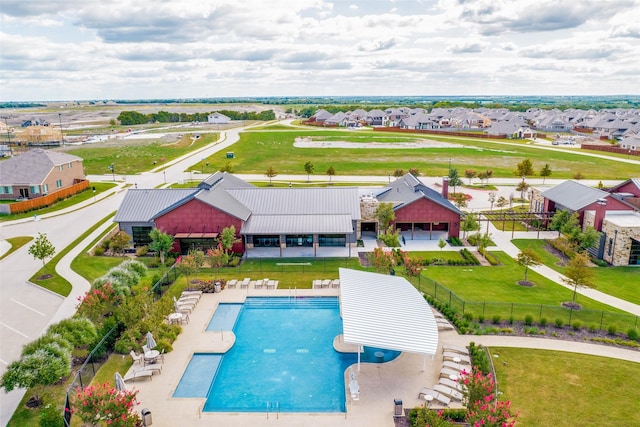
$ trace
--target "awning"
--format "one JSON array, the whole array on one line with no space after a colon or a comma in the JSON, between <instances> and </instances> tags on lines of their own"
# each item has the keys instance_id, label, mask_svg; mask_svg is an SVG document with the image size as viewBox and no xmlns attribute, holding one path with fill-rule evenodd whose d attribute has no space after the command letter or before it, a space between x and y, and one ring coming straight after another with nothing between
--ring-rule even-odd
<instances>
[{"instance_id":1,"label":"awning","mask_svg":"<svg viewBox=\"0 0 640 427\"><path fill-rule=\"evenodd\" d=\"M340 277L341 307L343 322L343 334L345 343L423 354L435 355L438 347L438 329L431 307L414 286L402 277L339 268Z\"/></svg>"},{"instance_id":2,"label":"awning","mask_svg":"<svg viewBox=\"0 0 640 427\"><path fill-rule=\"evenodd\" d=\"M187 239L187 238L191 239L212 238L216 238L218 235L218 233L176 233L174 237L174 238L181 239Z\"/></svg>"}]
</instances>

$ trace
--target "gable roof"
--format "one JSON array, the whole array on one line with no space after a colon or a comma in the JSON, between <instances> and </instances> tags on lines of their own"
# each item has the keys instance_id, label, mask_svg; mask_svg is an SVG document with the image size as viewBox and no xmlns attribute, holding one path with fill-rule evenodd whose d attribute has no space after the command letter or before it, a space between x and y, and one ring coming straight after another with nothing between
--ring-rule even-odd
<instances>
[{"instance_id":1,"label":"gable roof","mask_svg":"<svg viewBox=\"0 0 640 427\"><path fill-rule=\"evenodd\" d=\"M464 214L438 192L426 186L419 180L411 174L406 174L384 187L382 191L375 196L381 202L394 203L394 211L420 199L425 198L439 205L460 215Z\"/></svg>"},{"instance_id":2,"label":"gable roof","mask_svg":"<svg viewBox=\"0 0 640 427\"><path fill-rule=\"evenodd\" d=\"M0 162L0 183L4 185L33 184L39 184L43 182L54 167L77 161L82 162L83 159L77 156L64 153L40 149L34 149L13 157L7 160Z\"/></svg>"},{"instance_id":3,"label":"gable roof","mask_svg":"<svg viewBox=\"0 0 640 427\"><path fill-rule=\"evenodd\" d=\"M595 202L599 199L605 199L611 195L604 191L584 185L571 179L560 184L541 193L543 197L570 209L570 210L577 211Z\"/></svg>"},{"instance_id":4,"label":"gable roof","mask_svg":"<svg viewBox=\"0 0 640 427\"><path fill-rule=\"evenodd\" d=\"M151 222L160 212L175 208L178 205L191 198L200 190L196 189L168 189L128 189L122 202L113 220L115 222Z\"/></svg>"}]
</instances>

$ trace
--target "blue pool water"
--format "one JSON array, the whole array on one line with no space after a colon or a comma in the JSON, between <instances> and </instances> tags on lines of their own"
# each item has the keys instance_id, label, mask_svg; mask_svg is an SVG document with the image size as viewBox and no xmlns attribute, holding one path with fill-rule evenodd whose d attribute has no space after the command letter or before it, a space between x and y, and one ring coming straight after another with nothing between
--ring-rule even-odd
<instances>
[{"instance_id":1,"label":"blue pool water","mask_svg":"<svg viewBox=\"0 0 640 427\"><path fill-rule=\"evenodd\" d=\"M344 369L357 362L357 355L338 353L333 348L333 339L343 331L337 298L247 298L246 304L220 304L207 329L215 331L232 329L221 325L233 325L236 341L233 347L223 355L211 354L194 354L175 392L173 397L208 397L203 410L210 412L263 412L267 410L274 411L276 406L280 412L345 412ZM380 362L394 359L400 353L365 347L365 352L361 357L362 361ZM234 309L238 318L233 318ZM383 351L383 355L373 353Z\"/></svg>"}]
</instances>

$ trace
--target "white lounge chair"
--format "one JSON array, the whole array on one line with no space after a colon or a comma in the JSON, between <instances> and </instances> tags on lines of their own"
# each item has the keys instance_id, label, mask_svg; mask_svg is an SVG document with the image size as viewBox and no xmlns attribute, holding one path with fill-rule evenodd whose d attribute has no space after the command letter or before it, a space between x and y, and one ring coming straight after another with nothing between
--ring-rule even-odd
<instances>
[{"instance_id":1,"label":"white lounge chair","mask_svg":"<svg viewBox=\"0 0 640 427\"><path fill-rule=\"evenodd\" d=\"M182 296L177 300L178 305L179 304L191 305L195 307L199 301L199 298L196 297Z\"/></svg>"},{"instance_id":2,"label":"white lounge chair","mask_svg":"<svg viewBox=\"0 0 640 427\"><path fill-rule=\"evenodd\" d=\"M238 281L239 280L234 279L227 281L226 286L231 289L232 288L236 288Z\"/></svg>"},{"instance_id":3,"label":"white lounge chair","mask_svg":"<svg viewBox=\"0 0 640 427\"><path fill-rule=\"evenodd\" d=\"M141 369L143 370L132 371L126 375L123 379L125 382L132 381L136 382L135 381L140 378L148 378L152 380L153 371L148 369Z\"/></svg>"},{"instance_id":4,"label":"white lounge chair","mask_svg":"<svg viewBox=\"0 0 640 427\"><path fill-rule=\"evenodd\" d=\"M339 288L340 286L340 280L338 279L334 279L333 281L332 279L331 286L333 288Z\"/></svg>"},{"instance_id":5,"label":"white lounge chair","mask_svg":"<svg viewBox=\"0 0 640 427\"><path fill-rule=\"evenodd\" d=\"M316 288L321 288L322 284L322 281L320 280L313 280L312 282L314 290Z\"/></svg>"},{"instance_id":6,"label":"white lounge chair","mask_svg":"<svg viewBox=\"0 0 640 427\"><path fill-rule=\"evenodd\" d=\"M461 373L462 372L449 368L443 367L440 372L440 377L449 378L453 375L453 376L460 377Z\"/></svg>"},{"instance_id":7,"label":"white lounge chair","mask_svg":"<svg viewBox=\"0 0 640 427\"><path fill-rule=\"evenodd\" d=\"M203 292L202 291L190 290L186 290L181 293L184 295L197 295L202 296Z\"/></svg>"},{"instance_id":8,"label":"white lounge chair","mask_svg":"<svg viewBox=\"0 0 640 427\"><path fill-rule=\"evenodd\" d=\"M331 285L331 280L327 279L326 279L322 281L321 286L323 288L329 288Z\"/></svg>"},{"instance_id":9,"label":"white lounge chair","mask_svg":"<svg viewBox=\"0 0 640 427\"><path fill-rule=\"evenodd\" d=\"M244 278L242 282L240 283L240 287L241 289L246 288L248 288L251 280L249 279L251 278Z\"/></svg>"},{"instance_id":10,"label":"white lounge chair","mask_svg":"<svg viewBox=\"0 0 640 427\"><path fill-rule=\"evenodd\" d=\"M255 282L254 288L256 289L260 289L263 288L263 280L258 280L256 281Z\"/></svg>"},{"instance_id":11,"label":"white lounge chair","mask_svg":"<svg viewBox=\"0 0 640 427\"><path fill-rule=\"evenodd\" d=\"M445 360L442 365L447 368L453 369L457 371L462 372L463 370L468 373L472 372L471 371L471 366L469 365L465 365L451 361L447 361Z\"/></svg>"},{"instance_id":12,"label":"white lounge chair","mask_svg":"<svg viewBox=\"0 0 640 427\"><path fill-rule=\"evenodd\" d=\"M471 363L470 358L469 356L462 355L462 354L451 352L444 352L443 355L443 359L446 360L452 361L456 363L460 363L469 364Z\"/></svg>"},{"instance_id":13,"label":"white lounge chair","mask_svg":"<svg viewBox=\"0 0 640 427\"><path fill-rule=\"evenodd\" d=\"M442 351L445 352L451 352L458 353L464 355L469 355L469 350L465 347L447 344L443 344Z\"/></svg>"},{"instance_id":14,"label":"white lounge chair","mask_svg":"<svg viewBox=\"0 0 640 427\"><path fill-rule=\"evenodd\" d=\"M442 384L437 384L433 386L434 390L451 398L455 400L462 401L463 395L462 397L462 393L447 386Z\"/></svg>"},{"instance_id":15,"label":"white lounge chair","mask_svg":"<svg viewBox=\"0 0 640 427\"><path fill-rule=\"evenodd\" d=\"M458 382L449 378L440 378L438 383L446 386L454 390L461 392L463 391L463 389L462 385Z\"/></svg>"},{"instance_id":16,"label":"white lounge chair","mask_svg":"<svg viewBox=\"0 0 640 427\"><path fill-rule=\"evenodd\" d=\"M432 389L426 388L424 388L420 390L418 397L420 399L424 399L424 396L427 395L431 396L436 400L445 406L447 406L450 404L451 400L450 398Z\"/></svg>"}]
</instances>

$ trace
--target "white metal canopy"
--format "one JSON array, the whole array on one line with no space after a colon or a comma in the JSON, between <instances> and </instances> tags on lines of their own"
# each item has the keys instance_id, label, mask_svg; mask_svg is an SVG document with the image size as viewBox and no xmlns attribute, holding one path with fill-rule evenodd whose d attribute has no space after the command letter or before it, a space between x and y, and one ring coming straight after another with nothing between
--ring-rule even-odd
<instances>
[{"instance_id":1,"label":"white metal canopy","mask_svg":"<svg viewBox=\"0 0 640 427\"><path fill-rule=\"evenodd\" d=\"M438 328L431 307L414 286L402 277L339 268L344 342L347 343L435 356L438 345Z\"/></svg>"}]
</instances>

